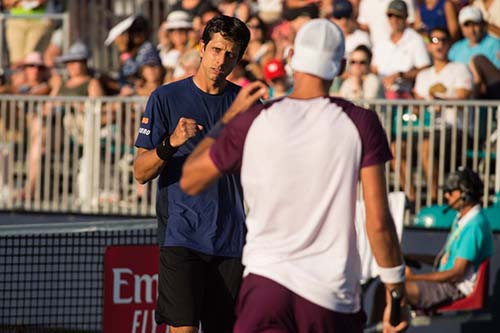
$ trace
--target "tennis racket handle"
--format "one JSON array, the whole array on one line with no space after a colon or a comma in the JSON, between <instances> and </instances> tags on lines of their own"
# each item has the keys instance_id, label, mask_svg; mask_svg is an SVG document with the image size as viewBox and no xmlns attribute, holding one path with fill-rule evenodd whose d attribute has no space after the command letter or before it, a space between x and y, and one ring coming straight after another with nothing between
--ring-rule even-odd
<instances>
[{"instance_id":1,"label":"tennis racket handle","mask_svg":"<svg viewBox=\"0 0 500 333\"><path fill-rule=\"evenodd\" d=\"M401 321L401 293L397 290L394 289L390 291L391 299L391 306L390 321L389 321L392 326L397 326Z\"/></svg>"}]
</instances>

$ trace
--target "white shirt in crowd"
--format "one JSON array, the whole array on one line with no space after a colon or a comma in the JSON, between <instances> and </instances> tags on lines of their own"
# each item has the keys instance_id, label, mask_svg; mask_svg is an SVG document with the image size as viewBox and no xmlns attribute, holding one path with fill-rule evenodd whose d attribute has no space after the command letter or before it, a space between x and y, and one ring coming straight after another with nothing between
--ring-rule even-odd
<instances>
[{"instance_id":1,"label":"white shirt in crowd","mask_svg":"<svg viewBox=\"0 0 500 333\"><path fill-rule=\"evenodd\" d=\"M364 45L371 49L372 44L370 40L370 37L368 33L359 29L355 29L350 35L345 36L345 54L346 56L350 55L355 48L361 45Z\"/></svg>"},{"instance_id":2,"label":"white shirt in crowd","mask_svg":"<svg viewBox=\"0 0 500 333\"><path fill-rule=\"evenodd\" d=\"M449 98L456 98L456 89L463 89L472 90L472 76L468 69L464 64L456 62L450 62L437 73L434 66L423 70L419 72L416 78L414 91L420 96L425 99L431 99L431 91L434 91L438 97ZM457 112L456 108L445 108L442 113L440 118L446 123L450 125L454 125L457 119ZM456 124L461 128L461 123ZM440 87L436 88L439 84Z\"/></svg>"},{"instance_id":3,"label":"white shirt in crowd","mask_svg":"<svg viewBox=\"0 0 500 333\"><path fill-rule=\"evenodd\" d=\"M406 72L414 68L424 67L430 65L431 61L423 38L414 30L410 28L406 28L400 40L395 44L389 39L380 42L374 45L373 52L373 58L372 63L377 69L379 76L384 77L400 72ZM400 87L402 90L411 91L411 83L405 83L410 86Z\"/></svg>"},{"instance_id":4,"label":"white shirt in crowd","mask_svg":"<svg viewBox=\"0 0 500 333\"><path fill-rule=\"evenodd\" d=\"M358 18L357 19L360 24L367 25L369 28L372 45L375 45L384 40L389 39L391 31L386 12L389 5L392 0L362 0L360 3ZM403 0L406 2L408 9L408 14L407 23L414 23L414 5L412 0Z\"/></svg>"}]
</instances>

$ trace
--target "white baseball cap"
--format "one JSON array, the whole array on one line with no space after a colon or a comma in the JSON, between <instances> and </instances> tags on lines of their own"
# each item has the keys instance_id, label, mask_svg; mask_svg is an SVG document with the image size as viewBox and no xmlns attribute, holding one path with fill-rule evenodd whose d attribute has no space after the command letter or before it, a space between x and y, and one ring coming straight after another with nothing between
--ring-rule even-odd
<instances>
[{"instance_id":1,"label":"white baseball cap","mask_svg":"<svg viewBox=\"0 0 500 333\"><path fill-rule=\"evenodd\" d=\"M135 21L136 17L137 16L133 15L123 20L111 28L104 42L106 46L107 46L111 45L116 38L123 33L129 29Z\"/></svg>"},{"instance_id":2,"label":"white baseball cap","mask_svg":"<svg viewBox=\"0 0 500 333\"><path fill-rule=\"evenodd\" d=\"M344 35L338 26L326 19L313 19L303 25L297 34L294 43L294 51L291 62L292 70L314 75L326 80L330 80L339 74L341 64L345 51Z\"/></svg>"},{"instance_id":3,"label":"white baseball cap","mask_svg":"<svg viewBox=\"0 0 500 333\"><path fill-rule=\"evenodd\" d=\"M180 10L176 10L178 11L173 11L168 15L166 20L165 27L166 30L179 29L192 29L193 25L192 21L192 17L186 11Z\"/></svg>"},{"instance_id":4,"label":"white baseball cap","mask_svg":"<svg viewBox=\"0 0 500 333\"><path fill-rule=\"evenodd\" d=\"M474 22L479 23L483 21L483 17L480 9L474 6L466 6L461 9L459 13L459 24L463 24L467 22Z\"/></svg>"}]
</instances>

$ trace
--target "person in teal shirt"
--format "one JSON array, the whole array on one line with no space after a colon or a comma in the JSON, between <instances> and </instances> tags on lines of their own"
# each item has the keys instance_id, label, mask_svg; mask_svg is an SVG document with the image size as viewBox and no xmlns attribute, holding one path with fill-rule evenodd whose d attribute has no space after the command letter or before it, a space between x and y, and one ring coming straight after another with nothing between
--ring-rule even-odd
<instances>
[{"instance_id":1,"label":"person in teal shirt","mask_svg":"<svg viewBox=\"0 0 500 333\"><path fill-rule=\"evenodd\" d=\"M493 236L491 228L479 204L482 196L483 184L477 173L468 168L460 167L457 171L450 174L443 186L449 209L457 210L457 215L442 251L438 257L439 263L435 272L420 274L415 274L407 268L405 286L409 303L416 308L429 309L445 304L464 297L470 294L474 288L478 268L481 263L493 255Z\"/></svg>"},{"instance_id":2,"label":"person in teal shirt","mask_svg":"<svg viewBox=\"0 0 500 333\"><path fill-rule=\"evenodd\" d=\"M462 8L459 14L459 21L461 30L464 38L454 43L450 50L449 55L450 60L468 65L474 56L483 55L498 69L500 69L500 59L499 55L500 49L500 40L487 32L487 25L482 16L481 12L477 7L470 6Z\"/></svg>"}]
</instances>

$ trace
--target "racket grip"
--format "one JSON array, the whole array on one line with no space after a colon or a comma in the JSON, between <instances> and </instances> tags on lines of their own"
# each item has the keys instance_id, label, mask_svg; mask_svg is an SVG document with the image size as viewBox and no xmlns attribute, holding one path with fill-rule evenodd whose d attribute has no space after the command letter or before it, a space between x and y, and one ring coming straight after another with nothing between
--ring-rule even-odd
<instances>
[{"instance_id":1,"label":"racket grip","mask_svg":"<svg viewBox=\"0 0 500 333\"><path fill-rule=\"evenodd\" d=\"M389 321L392 326L397 326L401 321L401 295L399 291L394 289L390 291L391 301L391 306L390 321Z\"/></svg>"}]
</instances>

